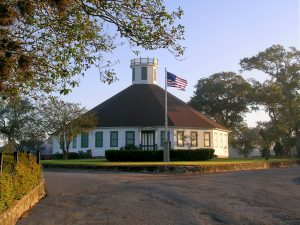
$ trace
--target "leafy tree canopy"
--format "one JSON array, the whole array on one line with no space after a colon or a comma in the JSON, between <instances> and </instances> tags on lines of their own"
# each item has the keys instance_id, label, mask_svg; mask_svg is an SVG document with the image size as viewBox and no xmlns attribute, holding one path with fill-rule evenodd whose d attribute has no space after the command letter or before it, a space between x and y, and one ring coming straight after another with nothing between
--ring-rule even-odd
<instances>
[{"instance_id":1,"label":"leafy tree canopy","mask_svg":"<svg viewBox=\"0 0 300 225\"><path fill-rule=\"evenodd\" d=\"M58 141L63 152L64 159L67 159L71 143L74 138L79 134L90 130L94 128L98 119L93 115L87 112L86 108L82 108L79 104L65 102L56 98L51 98L49 101L45 102L40 105L40 114L42 115L43 121L44 126L47 127L47 131L49 135L53 135Z\"/></svg>"},{"instance_id":2,"label":"leafy tree canopy","mask_svg":"<svg viewBox=\"0 0 300 225\"><path fill-rule=\"evenodd\" d=\"M116 37L121 36L128 40L131 46L139 46L148 50L163 48L169 49L176 57L183 54L184 48L178 42L183 39L184 27L176 22L184 14L180 8L173 12L168 12L162 0L36 0L2 0L0 4L0 91L2 97L16 96L20 94L34 94L40 92L49 93L58 89L63 94L67 94L73 86L79 85L75 75L82 74L93 64L97 64L102 68L101 77L103 82L112 82L116 79L114 71L110 68L113 62L105 60L104 54L113 50L117 46Z\"/></svg>"},{"instance_id":3,"label":"leafy tree canopy","mask_svg":"<svg viewBox=\"0 0 300 225\"><path fill-rule=\"evenodd\" d=\"M188 103L193 107L206 115L214 119L221 124L230 129L234 131L236 129L243 123L243 116L249 109L248 107L250 103L249 98L252 92L251 85L241 76L233 72L223 72L214 74L207 78L200 79L195 87L197 91L194 91L194 94Z\"/></svg>"},{"instance_id":4,"label":"leafy tree canopy","mask_svg":"<svg viewBox=\"0 0 300 225\"><path fill-rule=\"evenodd\" d=\"M262 141L259 135L259 129L257 128L250 128L246 126L242 126L235 134L233 142L232 140L232 145L236 148L239 153L245 157L248 157L254 150L255 149L259 149L263 146L261 146Z\"/></svg>"},{"instance_id":5,"label":"leafy tree canopy","mask_svg":"<svg viewBox=\"0 0 300 225\"><path fill-rule=\"evenodd\" d=\"M35 147L35 150L42 145L45 138L45 133L41 118L38 114L37 108L26 98L21 99L17 98L10 102L1 104L0 111L0 132L1 136L7 139L9 144L13 145L14 149L20 151L24 151L26 147Z\"/></svg>"},{"instance_id":6,"label":"leafy tree canopy","mask_svg":"<svg viewBox=\"0 0 300 225\"><path fill-rule=\"evenodd\" d=\"M300 51L293 47L287 50L282 45L274 45L252 57L242 59L240 63L243 70L259 70L269 75L269 79L259 86L258 99L262 105L263 105L270 116L272 124L271 128L278 130L274 141L278 142L280 138L291 144L291 136L296 137L296 146L299 156L300 154L300 78Z\"/></svg>"}]
</instances>

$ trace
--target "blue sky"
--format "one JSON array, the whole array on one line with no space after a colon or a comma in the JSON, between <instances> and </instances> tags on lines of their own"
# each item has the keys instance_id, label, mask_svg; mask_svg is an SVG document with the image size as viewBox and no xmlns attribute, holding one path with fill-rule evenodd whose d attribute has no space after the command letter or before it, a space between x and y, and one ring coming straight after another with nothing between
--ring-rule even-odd
<instances>
[{"instance_id":1,"label":"blue sky","mask_svg":"<svg viewBox=\"0 0 300 225\"><path fill-rule=\"evenodd\" d=\"M193 94L195 89L194 87L199 79L221 71L228 71L239 72L240 68L239 63L240 59L252 56L274 44L280 44L286 47L294 46L300 49L300 5L299 0L174 0L166 1L167 8L173 9L179 6L184 10L184 16L180 23L184 25L186 31L184 44L187 48L184 56L184 60L178 61L171 53L166 50L148 51L141 51L140 57L153 57L158 58L159 62L158 79L158 85L164 87L164 68L188 80L188 85L185 92L169 88L170 92L184 101L188 101ZM97 105L130 85L131 85L131 71L129 65L131 59L136 57L127 44L116 49L112 54L108 56L108 59L121 61L115 67L119 81L110 85L100 83L98 70L93 68L86 72L85 77L80 78L81 82L80 87L73 89L72 93L67 96L62 96L62 99L72 102L80 103L89 109ZM263 112L258 112L247 115L247 121L252 127L257 121L267 119ZM246 78L254 78L262 82L268 77L263 74L258 72L247 72L242 75Z\"/></svg>"}]
</instances>

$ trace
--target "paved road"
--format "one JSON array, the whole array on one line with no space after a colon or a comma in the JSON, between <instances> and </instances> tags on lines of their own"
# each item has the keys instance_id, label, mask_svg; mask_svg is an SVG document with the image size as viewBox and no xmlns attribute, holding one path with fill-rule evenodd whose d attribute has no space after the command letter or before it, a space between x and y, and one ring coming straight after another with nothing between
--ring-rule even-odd
<instances>
[{"instance_id":1,"label":"paved road","mask_svg":"<svg viewBox=\"0 0 300 225\"><path fill-rule=\"evenodd\" d=\"M123 224L127 225L194 224L257 224L262 225L291 224L300 225L300 167L289 168L225 173L202 175L161 175L118 173L90 173L68 172L44 172L47 185L47 196L31 210L19 221L17 225L72 225L90 225L99 224L116 225Z\"/></svg>"}]
</instances>

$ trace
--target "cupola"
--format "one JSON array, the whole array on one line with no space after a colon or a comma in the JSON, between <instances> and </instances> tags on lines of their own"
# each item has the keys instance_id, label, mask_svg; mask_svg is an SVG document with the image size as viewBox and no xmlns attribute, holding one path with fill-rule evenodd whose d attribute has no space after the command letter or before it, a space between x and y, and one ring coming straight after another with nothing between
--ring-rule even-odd
<instances>
[{"instance_id":1,"label":"cupola","mask_svg":"<svg viewBox=\"0 0 300 225\"><path fill-rule=\"evenodd\" d=\"M158 60L154 58L137 58L131 60L130 68L132 69L132 84L156 84L157 82L157 76Z\"/></svg>"}]
</instances>

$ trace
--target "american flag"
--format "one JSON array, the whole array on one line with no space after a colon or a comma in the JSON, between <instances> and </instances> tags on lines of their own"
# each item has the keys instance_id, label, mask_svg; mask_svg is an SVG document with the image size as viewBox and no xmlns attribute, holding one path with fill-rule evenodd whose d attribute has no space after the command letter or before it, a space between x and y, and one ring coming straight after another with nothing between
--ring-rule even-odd
<instances>
[{"instance_id":1,"label":"american flag","mask_svg":"<svg viewBox=\"0 0 300 225\"><path fill-rule=\"evenodd\" d=\"M167 72L167 86L174 87L175 87L180 90L183 90L184 92L186 85L187 87L187 82L186 80L179 77L169 72Z\"/></svg>"}]
</instances>

